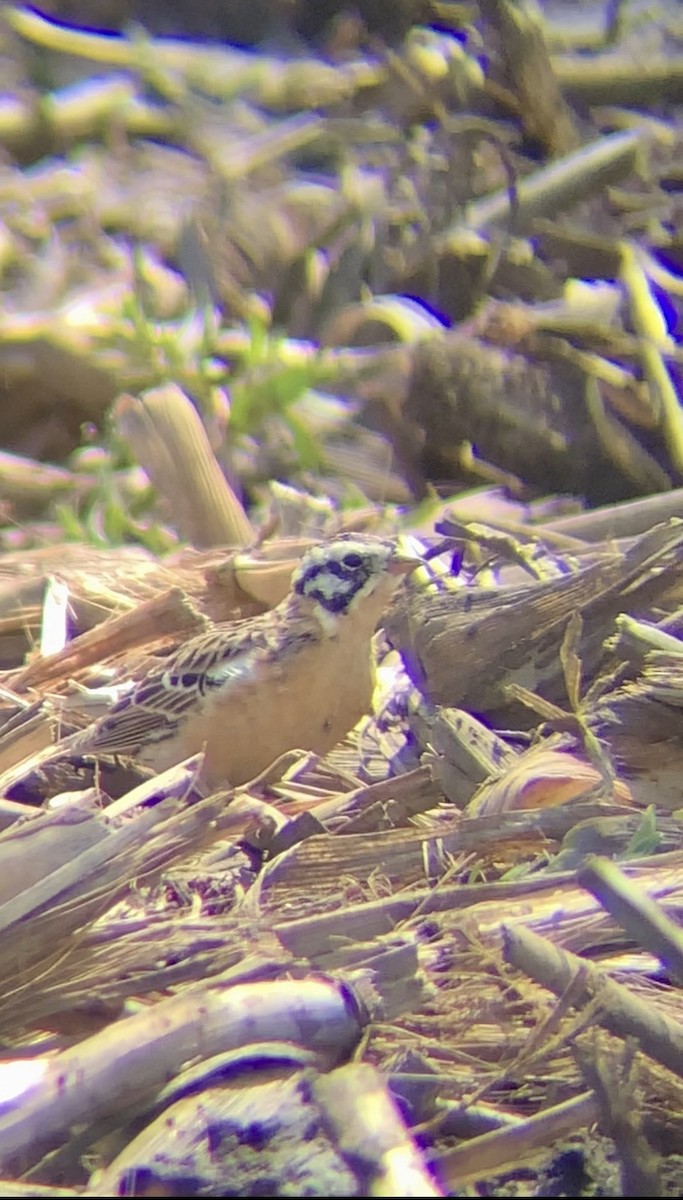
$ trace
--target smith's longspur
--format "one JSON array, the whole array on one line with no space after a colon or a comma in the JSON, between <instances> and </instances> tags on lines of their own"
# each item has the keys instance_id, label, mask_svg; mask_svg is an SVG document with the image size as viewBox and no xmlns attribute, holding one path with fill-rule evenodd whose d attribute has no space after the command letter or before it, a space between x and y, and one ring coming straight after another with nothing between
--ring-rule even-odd
<instances>
[{"instance_id":1,"label":"smith's longspur","mask_svg":"<svg viewBox=\"0 0 683 1200\"><path fill-rule=\"evenodd\" d=\"M219 627L191 639L131 688L114 706L71 744L70 750L82 754L126 754L159 772L200 750L205 752L203 779L208 786L239 785L256 776L285 751L298 748L324 753L334 746L369 708L373 686L372 637L387 604L403 577L418 565L418 559L400 552L395 542L370 535L343 535L309 549L293 573L290 592L275 609L257 617Z\"/></svg>"}]
</instances>

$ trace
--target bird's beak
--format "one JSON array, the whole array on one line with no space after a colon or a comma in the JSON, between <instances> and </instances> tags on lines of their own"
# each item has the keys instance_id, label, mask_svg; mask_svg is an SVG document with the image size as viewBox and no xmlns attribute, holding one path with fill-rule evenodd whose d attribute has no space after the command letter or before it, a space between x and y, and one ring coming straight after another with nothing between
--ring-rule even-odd
<instances>
[{"instance_id":1,"label":"bird's beak","mask_svg":"<svg viewBox=\"0 0 683 1200\"><path fill-rule=\"evenodd\" d=\"M407 575L421 565L423 561L422 558L415 553L407 549L397 547L388 565L389 572L393 575Z\"/></svg>"}]
</instances>

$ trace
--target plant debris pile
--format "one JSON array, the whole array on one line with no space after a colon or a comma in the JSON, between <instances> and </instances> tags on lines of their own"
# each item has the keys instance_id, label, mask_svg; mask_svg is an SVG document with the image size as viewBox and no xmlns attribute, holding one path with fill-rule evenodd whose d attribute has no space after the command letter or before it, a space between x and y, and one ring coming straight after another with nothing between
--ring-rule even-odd
<instances>
[{"instance_id":1,"label":"plant debris pile","mask_svg":"<svg viewBox=\"0 0 683 1200\"><path fill-rule=\"evenodd\" d=\"M680 1194L683 1133L683 802L683 352L683 24L678 4L428 0L163 4L155 0L54 1L37 9L5 4L0 13L0 836L0 1188L7 1195L399 1195ZM204 787L199 753L156 776L133 758L78 753L78 736L123 690L197 633L274 609L307 547L341 530L405 537L420 561L384 615L376 644L377 685L371 712L324 758L293 748L245 786Z\"/></svg>"}]
</instances>

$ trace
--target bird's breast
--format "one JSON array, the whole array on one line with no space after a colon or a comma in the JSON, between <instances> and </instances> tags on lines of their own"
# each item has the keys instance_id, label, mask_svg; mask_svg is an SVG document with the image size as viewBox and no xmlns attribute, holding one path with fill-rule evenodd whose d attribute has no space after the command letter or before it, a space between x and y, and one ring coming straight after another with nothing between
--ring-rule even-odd
<instances>
[{"instance_id":1,"label":"bird's breast","mask_svg":"<svg viewBox=\"0 0 683 1200\"><path fill-rule=\"evenodd\" d=\"M272 661L252 662L250 671L237 675L226 672L225 684L207 689L199 704L182 722L175 746L153 745L146 760L158 770L205 748L205 779L213 787L242 784L255 777L284 752L297 748L325 753L341 740L370 706L373 682L369 640L345 636L342 630L323 639L295 644Z\"/></svg>"}]
</instances>

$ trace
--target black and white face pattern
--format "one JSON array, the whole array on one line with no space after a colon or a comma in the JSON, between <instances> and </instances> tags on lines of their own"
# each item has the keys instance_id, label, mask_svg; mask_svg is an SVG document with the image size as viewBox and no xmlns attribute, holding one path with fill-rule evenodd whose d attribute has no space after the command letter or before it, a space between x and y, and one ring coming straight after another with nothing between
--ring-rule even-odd
<instances>
[{"instance_id":1,"label":"black and white face pattern","mask_svg":"<svg viewBox=\"0 0 683 1200\"><path fill-rule=\"evenodd\" d=\"M365 538L349 535L312 548L306 553L293 576L293 588L296 593L315 601L329 614L338 615L348 611L356 600L371 593L385 573L394 553L393 545L378 538Z\"/></svg>"}]
</instances>

